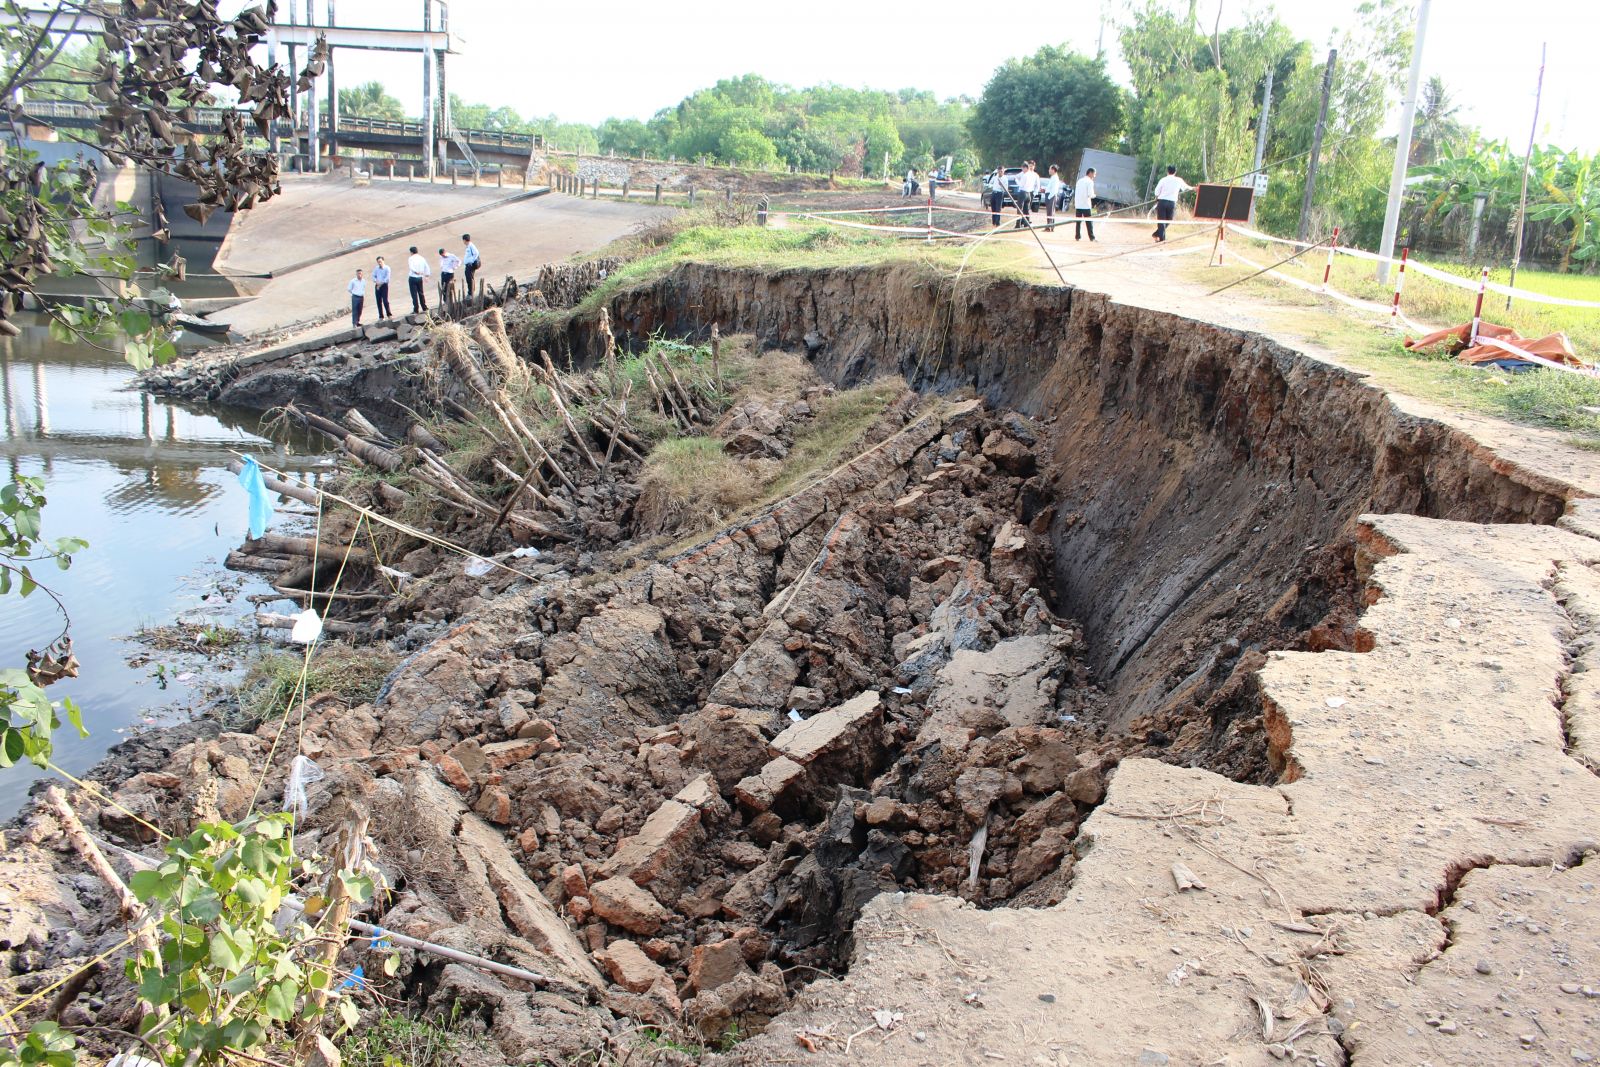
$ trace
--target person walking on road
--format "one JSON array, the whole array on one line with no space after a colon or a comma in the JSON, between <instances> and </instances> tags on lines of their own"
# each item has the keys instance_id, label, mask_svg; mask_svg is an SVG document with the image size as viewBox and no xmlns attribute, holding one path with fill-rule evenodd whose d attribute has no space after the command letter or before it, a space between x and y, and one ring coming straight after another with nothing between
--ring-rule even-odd
<instances>
[{"instance_id":1,"label":"person walking on road","mask_svg":"<svg viewBox=\"0 0 1600 1067\"><path fill-rule=\"evenodd\" d=\"M465 246L462 258L466 294L469 298L474 293L474 278L481 266L481 258L479 250L473 241L470 234L463 234L462 239Z\"/></svg>"},{"instance_id":2,"label":"person walking on road","mask_svg":"<svg viewBox=\"0 0 1600 1067\"><path fill-rule=\"evenodd\" d=\"M442 304L451 298L454 277L461 264L461 260L441 247L438 251L440 259L439 264L440 271L439 282L439 299Z\"/></svg>"},{"instance_id":3,"label":"person walking on road","mask_svg":"<svg viewBox=\"0 0 1600 1067\"><path fill-rule=\"evenodd\" d=\"M346 284L351 300L352 327L360 328L366 289L366 285L361 268L356 268L354 277Z\"/></svg>"},{"instance_id":4,"label":"person walking on road","mask_svg":"<svg viewBox=\"0 0 1600 1067\"><path fill-rule=\"evenodd\" d=\"M425 294L425 281L431 274L431 270L424 257L419 254L417 246L410 246L408 264L408 285L413 307L413 314L428 312Z\"/></svg>"},{"instance_id":5,"label":"person walking on road","mask_svg":"<svg viewBox=\"0 0 1600 1067\"><path fill-rule=\"evenodd\" d=\"M1157 184L1155 189L1157 226L1153 234L1154 239L1159 242L1165 242L1167 233L1168 224L1174 219L1178 200L1182 193L1194 188L1176 174L1176 167L1169 165L1166 169L1166 175Z\"/></svg>"},{"instance_id":6,"label":"person walking on road","mask_svg":"<svg viewBox=\"0 0 1600 1067\"><path fill-rule=\"evenodd\" d=\"M1091 166L1077 182L1074 193L1075 225L1075 240L1081 240L1083 227L1087 225L1090 242L1096 241L1092 221L1085 221L1091 216L1095 194L1094 179L1096 172Z\"/></svg>"},{"instance_id":7,"label":"person walking on road","mask_svg":"<svg viewBox=\"0 0 1600 1067\"><path fill-rule=\"evenodd\" d=\"M1047 220L1046 231L1053 232L1055 224L1055 215L1066 184L1059 176L1059 165L1051 164L1049 168L1048 175L1041 184L1041 190L1043 194Z\"/></svg>"},{"instance_id":8,"label":"person walking on road","mask_svg":"<svg viewBox=\"0 0 1600 1067\"><path fill-rule=\"evenodd\" d=\"M391 277L391 270L386 264L384 258L379 255L371 275L374 288L376 314L379 320L394 317L389 302L389 285Z\"/></svg>"},{"instance_id":9,"label":"person walking on road","mask_svg":"<svg viewBox=\"0 0 1600 1067\"><path fill-rule=\"evenodd\" d=\"M1040 187L1040 178L1036 170L1034 161L1026 160L1017 179L1017 188L1014 196L1020 217L1016 224L1018 228L1031 227L1031 211L1034 198Z\"/></svg>"}]
</instances>

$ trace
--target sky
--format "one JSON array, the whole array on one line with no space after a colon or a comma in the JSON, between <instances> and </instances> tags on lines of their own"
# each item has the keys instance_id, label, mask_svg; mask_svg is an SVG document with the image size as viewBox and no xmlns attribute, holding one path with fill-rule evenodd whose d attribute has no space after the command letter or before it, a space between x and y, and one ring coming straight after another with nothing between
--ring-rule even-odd
<instances>
[{"instance_id":1,"label":"sky","mask_svg":"<svg viewBox=\"0 0 1600 1067\"><path fill-rule=\"evenodd\" d=\"M464 43L463 53L448 60L449 87L466 102L510 106L520 113L594 124L612 116L642 118L721 78L750 73L797 86L830 82L854 87L931 89L941 98L978 94L997 66L1046 44L1063 44L1093 54L1102 27L1094 0L1029 6L983 5L976 1L861 4L860 0L820 0L757 4L710 0L688 5L652 0L610 0L602 6L517 0L453 0L450 25ZM1519 147L1529 138L1542 42L1549 46L1539 127L1540 142L1600 151L1600 112L1593 89L1596 39L1600 39L1600 4L1593 0L1433 0L1425 42L1423 75L1442 75L1469 121ZM347 51L336 58L340 86L378 79L415 114L421 112L420 58ZM1280 0L1275 11L1298 33L1323 50L1356 21L1357 0ZM339 24L420 27L423 0L338 0ZM1198 0L1203 23L1213 20L1220 1L1224 27L1264 4L1239 0ZM1115 57L1115 21L1126 0L1109 0L1104 34L1113 76L1123 81L1126 71ZM1008 12L1062 12L1059 22L1033 18L1012 24ZM312 0L323 23L327 0ZM279 0L280 18L286 17L291 0ZM294 0L304 16L306 0Z\"/></svg>"}]
</instances>

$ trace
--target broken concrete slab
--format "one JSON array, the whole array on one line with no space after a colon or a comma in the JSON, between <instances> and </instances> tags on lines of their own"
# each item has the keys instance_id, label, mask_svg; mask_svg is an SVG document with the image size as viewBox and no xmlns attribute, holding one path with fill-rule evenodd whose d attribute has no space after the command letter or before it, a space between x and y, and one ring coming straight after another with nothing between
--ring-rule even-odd
<instances>
[{"instance_id":1,"label":"broken concrete slab","mask_svg":"<svg viewBox=\"0 0 1600 1067\"><path fill-rule=\"evenodd\" d=\"M601 866L602 877L624 875L642 886L671 874L673 868L681 865L687 860L687 855L704 835L700 828L701 817L699 808L674 800L668 800L659 806L648 818L638 833L622 840L613 855Z\"/></svg>"},{"instance_id":2,"label":"broken concrete slab","mask_svg":"<svg viewBox=\"0 0 1600 1067\"><path fill-rule=\"evenodd\" d=\"M734 797L743 805L756 812L765 812L775 806L785 794L805 777L805 767L784 756L780 756L768 762L759 772L739 781L733 788Z\"/></svg>"},{"instance_id":3,"label":"broken concrete slab","mask_svg":"<svg viewBox=\"0 0 1600 1067\"><path fill-rule=\"evenodd\" d=\"M605 949L595 955L596 962L605 970L613 982L632 992L641 993L648 991L659 981L666 979L666 971L658 964L650 959L635 941L617 940L609 943Z\"/></svg>"},{"instance_id":4,"label":"broken concrete slab","mask_svg":"<svg viewBox=\"0 0 1600 1067\"><path fill-rule=\"evenodd\" d=\"M882 713L881 694L877 691L867 691L838 706L791 725L771 741L770 747L773 752L803 765L858 743L866 731L881 723Z\"/></svg>"},{"instance_id":5,"label":"broken concrete slab","mask_svg":"<svg viewBox=\"0 0 1600 1067\"><path fill-rule=\"evenodd\" d=\"M615 926L633 933L645 935L655 934L669 917L669 913L651 894L629 878L618 876L599 881L590 886L589 896L595 915Z\"/></svg>"}]
</instances>

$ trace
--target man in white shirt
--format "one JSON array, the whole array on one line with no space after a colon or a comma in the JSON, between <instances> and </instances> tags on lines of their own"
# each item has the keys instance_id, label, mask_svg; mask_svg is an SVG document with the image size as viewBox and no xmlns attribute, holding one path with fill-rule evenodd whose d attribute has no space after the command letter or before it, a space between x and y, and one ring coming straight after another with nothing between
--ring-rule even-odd
<instances>
[{"instance_id":1,"label":"man in white shirt","mask_svg":"<svg viewBox=\"0 0 1600 1067\"><path fill-rule=\"evenodd\" d=\"M438 251L439 255L440 274L439 279L439 298L442 303L451 297L454 276L461 264L461 260L441 247Z\"/></svg>"},{"instance_id":2,"label":"man in white shirt","mask_svg":"<svg viewBox=\"0 0 1600 1067\"><path fill-rule=\"evenodd\" d=\"M371 276L374 285L375 307L379 319L392 318L393 314L389 301L389 285L391 277L391 269L387 266L383 257L379 256L376 260L376 264Z\"/></svg>"},{"instance_id":3,"label":"man in white shirt","mask_svg":"<svg viewBox=\"0 0 1600 1067\"><path fill-rule=\"evenodd\" d=\"M1156 241L1166 241L1167 225L1175 216L1177 202L1182 193L1194 188L1176 174L1176 167L1169 165L1166 169L1167 173L1157 184L1155 189L1156 209L1158 224L1153 236Z\"/></svg>"},{"instance_id":4,"label":"man in white shirt","mask_svg":"<svg viewBox=\"0 0 1600 1067\"><path fill-rule=\"evenodd\" d=\"M1001 223L1003 206L1006 193L1003 174L1003 169L997 166L987 177L985 183L985 192L990 204L992 215L992 225L998 227Z\"/></svg>"},{"instance_id":5,"label":"man in white shirt","mask_svg":"<svg viewBox=\"0 0 1600 1067\"><path fill-rule=\"evenodd\" d=\"M425 295L424 282L431 274L431 270L424 257L420 255L417 246L410 246L408 264L408 285L413 307L413 314L428 312Z\"/></svg>"},{"instance_id":6,"label":"man in white shirt","mask_svg":"<svg viewBox=\"0 0 1600 1067\"><path fill-rule=\"evenodd\" d=\"M1055 213L1064 189L1064 182L1059 176L1059 165L1052 164L1049 168L1048 177L1042 180L1041 189L1044 197L1047 219L1046 232L1053 231L1055 223Z\"/></svg>"},{"instance_id":7,"label":"man in white shirt","mask_svg":"<svg viewBox=\"0 0 1600 1067\"><path fill-rule=\"evenodd\" d=\"M1082 240L1082 228L1087 225L1090 242L1095 242L1095 237L1092 221L1082 221L1091 217L1095 192L1094 178L1096 173L1095 168L1089 168L1076 184L1074 194L1075 224L1075 240Z\"/></svg>"},{"instance_id":8,"label":"man in white shirt","mask_svg":"<svg viewBox=\"0 0 1600 1067\"><path fill-rule=\"evenodd\" d=\"M481 265L481 258L478 248L472 240L470 234L463 234L462 239L465 246L462 258L466 292L469 297L474 293L474 278Z\"/></svg>"},{"instance_id":9,"label":"man in white shirt","mask_svg":"<svg viewBox=\"0 0 1600 1067\"><path fill-rule=\"evenodd\" d=\"M354 276L347 285L347 290L350 295L351 301L352 326L358 329L361 325L361 318L365 297L366 285L361 268L356 268Z\"/></svg>"},{"instance_id":10,"label":"man in white shirt","mask_svg":"<svg viewBox=\"0 0 1600 1067\"><path fill-rule=\"evenodd\" d=\"M1035 162L1027 159L1023 166L1022 172L1018 175L1016 192L1014 197L1019 211L1018 227L1031 227L1031 210L1034 197L1040 189L1040 179L1035 169Z\"/></svg>"}]
</instances>

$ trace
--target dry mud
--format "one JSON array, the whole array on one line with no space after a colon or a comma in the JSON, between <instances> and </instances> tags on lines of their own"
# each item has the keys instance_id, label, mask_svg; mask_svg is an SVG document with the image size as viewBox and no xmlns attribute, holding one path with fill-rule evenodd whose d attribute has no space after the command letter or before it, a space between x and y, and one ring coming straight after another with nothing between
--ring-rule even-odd
<instances>
[{"instance_id":1,"label":"dry mud","mask_svg":"<svg viewBox=\"0 0 1600 1067\"><path fill-rule=\"evenodd\" d=\"M1600 605L1599 550L1580 491L1530 472L1452 428L1399 413L1377 389L1270 341L1068 290L1002 283L956 289L911 269L751 272L688 265L609 301L618 335L749 333L761 347L805 353L814 374L792 397L731 412L718 430L735 449L779 455L828 391L895 374L909 385L838 466L772 505L674 551L640 552L654 524L628 472L580 487L580 516L525 576L453 574L430 608L396 604L391 633L408 655L371 706L314 700L300 748L329 774L314 790L308 843L353 805L366 811L393 890L369 920L548 975L537 990L419 955L383 991L421 1009L459 1004L505 1063L556 1062L625 1049L639 1021L730 1049L706 1062L972 1063L1563 1062L1596 1055L1595 803L1595 701L1584 680ZM48 816L32 814L0 870L10 892L0 914L6 983L19 992L115 941L98 887L74 866ZM364 346L242 366L222 360L162 376L162 389L268 397L270 373L314 404L412 403L424 355ZM189 744L117 789L122 807L176 828L207 812L242 816L274 730ZM573 316L510 316L518 349L596 358L595 322ZM139 823L81 797L105 834L146 846ZM107 979L70 1011L126 1011L126 994ZM278 751L265 788L280 790L289 752Z\"/></svg>"}]
</instances>

